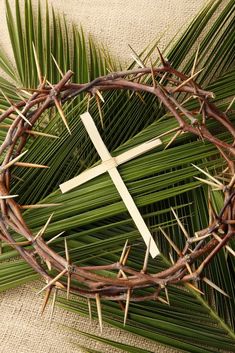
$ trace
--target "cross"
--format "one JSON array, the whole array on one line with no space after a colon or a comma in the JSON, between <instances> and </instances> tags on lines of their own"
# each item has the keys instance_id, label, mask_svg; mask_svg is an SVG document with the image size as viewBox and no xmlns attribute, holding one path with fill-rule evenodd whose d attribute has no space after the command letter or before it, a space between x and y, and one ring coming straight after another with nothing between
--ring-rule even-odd
<instances>
[{"instance_id":1,"label":"cross","mask_svg":"<svg viewBox=\"0 0 235 353\"><path fill-rule=\"evenodd\" d=\"M61 192L64 193L106 172L108 172L123 201L133 220L136 226L144 240L147 247L150 245L150 253L153 258L160 254L160 252L152 236L137 207L124 182L117 168L118 166L154 148L162 143L160 139L153 139L144 143L125 152L116 157L112 157L103 141L95 124L90 114L87 112L81 115L81 119L102 161L102 163L81 173L81 174L71 179L60 185Z\"/></svg>"}]
</instances>

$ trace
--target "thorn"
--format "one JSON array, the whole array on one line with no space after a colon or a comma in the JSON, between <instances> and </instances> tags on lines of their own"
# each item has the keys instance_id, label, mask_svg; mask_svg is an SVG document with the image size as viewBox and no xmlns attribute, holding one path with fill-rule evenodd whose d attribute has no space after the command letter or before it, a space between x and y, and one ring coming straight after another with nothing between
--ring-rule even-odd
<instances>
[{"instance_id":1,"label":"thorn","mask_svg":"<svg viewBox=\"0 0 235 353\"><path fill-rule=\"evenodd\" d=\"M123 262L125 255L126 252L128 241L127 239L126 241L123 248L122 253L120 257L119 262L122 266L123 264Z\"/></svg>"},{"instance_id":2,"label":"thorn","mask_svg":"<svg viewBox=\"0 0 235 353\"><path fill-rule=\"evenodd\" d=\"M49 217L46 223L45 224L36 235L34 238L34 242L39 236L43 236L43 235L45 232L52 218L54 213L52 213Z\"/></svg>"},{"instance_id":3,"label":"thorn","mask_svg":"<svg viewBox=\"0 0 235 353\"><path fill-rule=\"evenodd\" d=\"M91 98L92 100L90 93L88 93L86 94L87 102L87 107L86 111L89 112L90 104Z\"/></svg>"},{"instance_id":4,"label":"thorn","mask_svg":"<svg viewBox=\"0 0 235 353\"><path fill-rule=\"evenodd\" d=\"M193 76L195 71L196 66L199 52L200 48L200 43L196 52L192 68L191 72L191 76Z\"/></svg>"},{"instance_id":5,"label":"thorn","mask_svg":"<svg viewBox=\"0 0 235 353\"><path fill-rule=\"evenodd\" d=\"M105 102L105 101L100 91L97 89L95 93L96 93L96 94L104 104Z\"/></svg>"},{"instance_id":6,"label":"thorn","mask_svg":"<svg viewBox=\"0 0 235 353\"><path fill-rule=\"evenodd\" d=\"M156 87L156 83L154 73L152 61L151 57L150 59L151 67L150 65L151 69L151 73L153 85L154 90Z\"/></svg>"},{"instance_id":7,"label":"thorn","mask_svg":"<svg viewBox=\"0 0 235 353\"><path fill-rule=\"evenodd\" d=\"M205 295L204 292L203 292L198 288L191 283L186 283L186 285L195 291L203 295Z\"/></svg>"},{"instance_id":8,"label":"thorn","mask_svg":"<svg viewBox=\"0 0 235 353\"><path fill-rule=\"evenodd\" d=\"M12 102L11 101L2 90L0 90L3 96L9 104L10 106L14 106Z\"/></svg>"},{"instance_id":9,"label":"thorn","mask_svg":"<svg viewBox=\"0 0 235 353\"><path fill-rule=\"evenodd\" d=\"M188 232L186 230L178 217L178 216L172 207L171 208L171 209L176 219L178 224L186 238L188 239L190 238Z\"/></svg>"},{"instance_id":10,"label":"thorn","mask_svg":"<svg viewBox=\"0 0 235 353\"><path fill-rule=\"evenodd\" d=\"M139 96L139 98L142 102L142 103L146 104L146 103L142 95L137 91L135 93L138 98Z\"/></svg>"},{"instance_id":11,"label":"thorn","mask_svg":"<svg viewBox=\"0 0 235 353\"><path fill-rule=\"evenodd\" d=\"M64 238L65 247L65 251L66 259L68 263L68 265L70 261L68 249L67 240L68 239Z\"/></svg>"},{"instance_id":12,"label":"thorn","mask_svg":"<svg viewBox=\"0 0 235 353\"><path fill-rule=\"evenodd\" d=\"M26 133L30 135L32 135L46 137L56 139L60 138L58 137L60 136L56 136L51 134L43 133L38 131L32 130L25 130Z\"/></svg>"},{"instance_id":13,"label":"thorn","mask_svg":"<svg viewBox=\"0 0 235 353\"><path fill-rule=\"evenodd\" d=\"M20 196L18 195L0 195L0 200L2 200L14 198Z\"/></svg>"},{"instance_id":14,"label":"thorn","mask_svg":"<svg viewBox=\"0 0 235 353\"><path fill-rule=\"evenodd\" d=\"M207 238L212 234L209 234L209 233L202 236L198 236L196 232L195 234L197 235L194 237L192 237L188 239L189 243L191 244L202 240Z\"/></svg>"},{"instance_id":15,"label":"thorn","mask_svg":"<svg viewBox=\"0 0 235 353\"><path fill-rule=\"evenodd\" d=\"M203 281L214 289L216 290L225 296L229 298L230 296L223 290L211 281L206 277L203 277L202 279Z\"/></svg>"},{"instance_id":16,"label":"thorn","mask_svg":"<svg viewBox=\"0 0 235 353\"><path fill-rule=\"evenodd\" d=\"M167 287L165 285L164 287L165 293L167 301L167 304L170 306L169 296Z\"/></svg>"},{"instance_id":17,"label":"thorn","mask_svg":"<svg viewBox=\"0 0 235 353\"><path fill-rule=\"evenodd\" d=\"M55 305L57 294L58 290L59 289L55 288L53 297L52 302L50 317L49 322L51 323L53 317Z\"/></svg>"},{"instance_id":18,"label":"thorn","mask_svg":"<svg viewBox=\"0 0 235 353\"><path fill-rule=\"evenodd\" d=\"M51 56L56 66L58 71L62 78L64 75L61 69L60 68L58 63L52 53L51 52Z\"/></svg>"},{"instance_id":19,"label":"thorn","mask_svg":"<svg viewBox=\"0 0 235 353\"><path fill-rule=\"evenodd\" d=\"M160 226L159 228L160 230L167 240L172 247L176 252L178 256L181 256L182 255L180 250L179 249L176 245L166 233Z\"/></svg>"},{"instance_id":20,"label":"thorn","mask_svg":"<svg viewBox=\"0 0 235 353\"><path fill-rule=\"evenodd\" d=\"M186 262L186 264L185 264L189 273L192 275L193 273L189 264Z\"/></svg>"},{"instance_id":21,"label":"thorn","mask_svg":"<svg viewBox=\"0 0 235 353\"><path fill-rule=\"evenodd\" d=\"M218 219L218 217L211 202L210 195L209 193L208 198L208 203L209 219L209 224L210 224L214 221Z\"/></svg>"},{"instance_id":22,"label":"thorn","mask_svg":"<svg viewBox=\"0 0 235 353\"><path fill-rule=\"evenodd\" d=\"M103 326L102 323L102 312L101 307L100 296L97 292L96 295L96 299L97 311L99 323L100 329L101 335L102 333Z\"/></svg>"},{"instance_id":23,"label":"thorn","mask_svg":"<svg viewBox=\"0 0 235 353\"><path fill-rule=\"evenodd\" d=\"M28 96L30 97L33 95L26 90L27 89L22 88L19 90Z\"/></svg>"},{"instance_id":24,"label":"thorn","mask_svg":"<svg viewBox=\"0 0 235 353\"><path fill-rule=\"evenodd\" d=\"M14 105L13 106L14 109L20 117L31 126L32 126L31 122L27 119L21 111Z\"/></svg>"},{"instance_id":25,"label":"thorn","mask_svg":"<svg viewBox=\"0 0 235 353\"><path fill-rule=\"evenodd\" d=\"M69 300L70 289L71 283L71 275L69 271L70 260L68 248L67 240L68 239L64 238L65 246L65 251L67 264L68 268L67 279L67 300Z\"/></svg>"},{"instance_id":26,"label":"thorn","mask_svg":"<svg viewBox=\"0 0 235 353\"><path fill-rule=\"evenodd\" d=\"M224 189L224 185L215 178L205 171L199 167L193 164L191 165L200 171L204 174L210 179L216 183L218 185L223 187Z\"/></svg>"},{"instance_id":27,"label":"thorn","mask_svg":"<svg viewBox=\"0 0 235 353\"><path fill-rule=\"evenodd\" d=\"M150 252L151 239L150 237L149 241L145 254L144 262L143 267L141 271L142 273L146 273L147 269L149 256Z\"/></svg>"},{"instance_id":28,"label":"thorn","mask_svg":"<svg viewBox=\"0 0 235 353\"><path fill-rule=\"evenodd\" d=\"M35 47L33 42L32 41L33 51L34 57L36 65L37 72L39 81L40 85L41 84L43 83L41 71L38 58L37 55Z\"/></svg>"},{"instance_id":29,"label":"thorn","mask_svg":"<svg viewBox=\"0 0 235 353\"><path fill-rule=\"evenodd\" d=\"M122 275L123 278L127 279L128 278L124 271L121 269L119 270L120 276L119 274L118 273L118 278L122 277L120 275Z\"/></svg>"},{"instance_id":30,"label":"thorn","mask_svg":"<svg viewBox=\"0 0 235 353\"><path fill-rule=\"evenodd\" d=\"M28 150L25 151L19 155L3 166L1 166L0 170L1 168L1 170L5 170L7 169L14 164L28 152Z\"/></svg>"},{"instance_id":31,"label":"thorn","mask_svg":"<svg viewBox=\"0 0 235 353\"><path fill-rule=\"evenodd\" d=\"M63 204L61 203L54 203L50 204L42 204L26 205L20 205L20 208L23 209L37 209L42 208L53 207L60 206Z\"/></svg>"},{"instance_id":32,"label":"thorn","mask_svg":"<svg viewBox=\"0 0 235 353\"><path fill-rule=\"evenodd\" d=\"M71 136L71 131L68 125L66 118L62 109L62 107L60 101L56 98L54 98L54 101L57 109L63 122L69 133Z\"/></svg>"},{"instance_id":33,"label":"thorn","mask_svg":"<svg viewBox=\"0 0 235 353\"><path fill-rule=\"evenodd\" d=\"M88 305L88 309L90 321L92 321L92 312L91 301L89 297L87 300Z\"/></svg>"},{"instance_id":34,"label":"thorn","mask_svg":"<svg viewBox=\"0 0 235 353\"><path fill-rule=\"evenodd\" d=\"M60 233L55 236L46 242L47 245L51 243L63 234L66 232L64 231Z\"/></svg>"},{"instance_id":35,"label":"thorn","mask_svg":"<svg viewBox=\"0 0 235 353\"><path fill-rule=\"evenodd\" d=\"M125 307L124 320L123 326L125 327L127 319L129 308L131 294L131 290L132 289L128 288L126 298L126 303Z\"/></svg>"},{"instance_id":36,"label":"thorn","mask_svg":"<svg viewBox=\"0 0 235 353\"><path fill-rule=\"evenodd\" d=\"M229 252L235 257L235 252L229 245L225 245L226 250ZM222 240L217 234L213 232L212 234L215 239L219 242L223 241Z\"/></svg>"},{"instance_id":37,"label":"thorn","mask_svg":"<svg viewBox=\"0 0 235 353\"><path fill-rule=\"evenodd\" d=\"M131 249L130 245L127 249L127 246L128 240L127 240L124 246L122 254L120 258L119 263L123 266L125 266L126 263ZM118 273L117 278L120 278L123 273L125 277L126 276L124 272L120 269Z\"/></svg>"},{"instance_id":38,"label":"thorn","mask_svg":"<svg viewBox=\"0 0 235 353\"><path fill-rule=\"evenodd\" d=\"M57 276L48 283L38 292L37 291L37 295L39 294L46 289L52 286L52 284L53 286L56 281L57 283L57 280L63 276L67 271L67 267L66 269L62 270ZM60 284L59 281L58 283Z\"/></svg>"},{"instance_id":39,"label":"thorn","mask_svg":"<svg viewBox=\"0 0 235 353\"><path fill-rule=\"evenodd\" d=\"M157 46L156 48L157 50L162 64L165 68L165 66L169 66L168 65L164 58L163 57L163 56L159 48Z\"/></svg>"},{"instance_id":40,"label":"thorn","mask_svg":"<svg viewBox=\"0 0 235 353\"><path fill-rule=\"evenodd\" d=\"M175 263L175 262L171 253L169 253L169 257L172 264L173 266Z\"/></svg>"},{"instance_id":41,"label":"thorn","mask_svg":"<svg viewBox=\"0 0 235 353\"><path fill-rule=\"evenodd\" d=\"M165 150L171 145L182 132L182 130L178 130L176 133L167 144L164 149Z\"/></svg>"},{"instance_id":42,"label":"thorn","mask_svg":"<svg viewBox=\"0 0 235 353\"><path fill-rule=\"evenodd\" d=\"M234 97L228 106L225 112L226 113L229 111L233 104L235 100L235 95Z\"/></svg>"},{"instance_id":43,"label":"thorn","mask_svg":"<svg viewBox=\"0 0 235 353\"><path fill-rule=\"evenodd\" d=\"M169 305L169 303L164 299L160 297L155 298L162 303L165 304Z\"/></svg>"},{"instance_id":44,"label":"thorn","mask_svg":"<svg viewBox=\"0 0 235 353\"><path fill-rule=\"evenodd\" d=\"M204 183L217 189L218 190L222 190L223 188L218 186L218 184L216 184L208 180L197 177L193 177L196 179L203 183Z\"/></svg>"},{"instance_id":45,"label":"thorn","mask_svg":"<svg viewBox=\"0 0 235 353\"><path fill-rule=\"evenodd\" d=\"M178 86L173 89L172 92L173 93L177 92L178 90L184 86L194 78L201 72L205 69L203 67L202 69L195 73L184 81Z\"/></svg>"},{"instance_id":46,"label":"thorn","mask_svg":"<svg viewBox=\"0 0 235 353\"><path fill-rule=\"evenodd\" d=\"M145 68L146 67L144 63L139 56L132 47L128 44L128 45L132 52L132 55L131 56L134 60L141 68Z\"/></svg>"},{"instance_id":47,"label":"thorn","mask_svg":"<svg viewBox=\"0 0 235 353\"><path fill-rule=\"evenodd\" d=\"M177 131L181 130L181 128L179 127L175 127L177 128L174 128L168 131L163 133L152 139L149 141L152 141L156 139L158 139L162 137L170 134Z\"/></svg>"},{"instance_id":48,"label":"thorn","mask_svg":"<svg viewBox=\"0 0 235 353\"><path fill-rule=\"evenodd\" d=\"M95 96L97 105L100 118L102 130L104 127L104 123L103 114L100 103L99 97L96 95Z\"/></svg>"},{"instance_id":49,"label":"thorn","mask_svg":"<svg viewBox=\"0 0 235 353\"><path fill-rule=\"evenodd\" d=\"M51 264L49 260L45 259L45 262L47 266L49 271L51 271L52 267L51 268Z\"/></svg>"},{"instance_id":50,"label":"thorn","mask_svg":"<svg viewBox=\"0 0 235 353\"><path fill-rule=\"evenodd\" d=\"M16 162L15 165L19 167L24 167L33 168L37 168L46 169L50 167L47 166L38 164L23 162Z\"/></svg>"},{"instance_id":51,"label":"thorn","mask_svg":"<svg viewBox=\"0 0 235 353\"><path fill-rule=\"evenodd\" d=\"M160 86L161 85L167 76L168 74L168 72L165 72L159 82ZM162 105L162 102L161 103Z\"/></svg>"},{"instance_id":52,"label":"thorn","mask_svg":"<svg viewBox=\"0 0 235 353\"><path fill-rule=\"evenodd\" d=\"M53 288L49 287L46 292L44 300L42 307L40 311L40 313L42 316L44 312L46 307L49 300L49 299L52 289Z\"/></svg>"}]
</instances>

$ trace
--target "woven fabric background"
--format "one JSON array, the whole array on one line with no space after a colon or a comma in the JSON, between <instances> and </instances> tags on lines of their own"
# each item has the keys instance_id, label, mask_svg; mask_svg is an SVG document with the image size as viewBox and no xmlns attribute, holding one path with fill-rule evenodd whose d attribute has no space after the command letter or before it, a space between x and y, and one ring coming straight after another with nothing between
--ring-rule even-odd
<instances>
[{"instance_id":1,"label":"woven fabric background","mask_svg":"<svg viewBox=\"0 0 235 353\"><path fill-rule=\"evenodd\" d=\"M70 22L82 24L86 32L90 32L98 40L108 46L114 56L118 57L122 62L128 62L130 58L129 44L138 52L144 48L153 40L164 33L159 45L163 49L171 38L181 29L186 26L191 19L207 1L203 0L70 0L48 0L59 12L64 12L66 19ZM72 352L77 353L82 351L78 345L85 345L103 352L118 352L118 350L107 348L100 344L88 340L77 333L73 333L61 328L61 324L99 335L99 327L96 321L90 322L86 319L74 314L66 312L57 307L52 322L50 323L48 310L43 317L38 314L43 298L35 295L36 289L41 288L42 283L38 281L31 284L25 285L10 291L0 294L0 353L68 353ZM108 338L135 345L150 351L160 353L165 352L172 353L175 351L165 347L159 346L154 343L115 329L105 324L103 336ZM4 12L5 1L0 0L0 22L1 34L0 45L12 57ZM33 5L37 6L37 0L33 0ZM24 0L19 0L22 5L24 5ZM46 0L40 0L43 5ZM13 0L9 2L13 7Z\"/></svg>"}]
</instances>

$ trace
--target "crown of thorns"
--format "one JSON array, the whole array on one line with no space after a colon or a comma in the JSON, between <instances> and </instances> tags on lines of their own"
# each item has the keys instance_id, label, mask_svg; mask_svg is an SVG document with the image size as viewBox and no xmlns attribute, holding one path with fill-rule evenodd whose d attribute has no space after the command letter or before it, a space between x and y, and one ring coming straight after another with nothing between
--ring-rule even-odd
<instances>
[{"instance_id":1,"label":"crown of thorns","mask_svg":"<svg viewBox=\"0 0 235 353\"><path fill-rule=\"evenodd\" d=\"M0 236L1 240L16 249L23 259L45 280L46 284L41 291L45 290L46 294L42 310L44 310L53 288L67 291L67 297L71 291L88 299L88 308L93 297L96 301L99 321L102 328L101 299L125 302L124 325L127 318L130 301L160 300L161 290L167 291L167 286L171 284L193 282L201 279L203 270L220 250L225 247L234 254L233 250L227 244L235 233L235 193L234 186L235 180L234 167L235 145L234 147L235 128L225 113L220 111L211 101L213 93L203 89L194 81L197 75L194 71L188 76L172 67L160 54L162 63L160 67L147 67L111 73L84 84L75 84L70 82L73 73L69 70L56 85L51 85L40 77L40 83L37 89L33 89L30 98L15 104L4 95L10 106L0 117L1 126L7 129L6 137L0 148L1 161L0 172L0 200L1 206L0 229ZM37 136L38 132L33 129L35 124L45 111L55 105L68 131L68 125L62 109L64 103L84 92L96 97L98 103L101 96L101 92L110 90L130 90L136 92L147 92L156 96L159 100L177 121L178 127L168 133L175 132L172 142L181 132L193 133L200 139L208 141L216 147L226 163L226 177L223 182L200 169L207 177L203 181L217 189L222 191L224 198L223 206L218 215L211 207L212 216L208 227L197 232L197 236L188 237L183 250L179 250L175 245L171 243L178 255L178 260L169 268L157 273L149 274L147 268L148 258L150 249L148 245L144 259L142 270L138 271L127 266L128 255L130 248L126 242L118 262L102 266L77 266L70 261L67 243L64 237L66 259L54 252L43 238L44 233L50 219L40 231L35 236L26 224L22 214L22 208L11 193L11 173L14 166L41 167L28 163L20 162L27 140L33 136ZM212 135L207 126L208 119L212 119L225 129L232 138L233 142L229 143ZM184 107L184 102L178 102L176 98L179 92L187 93L188 99L193 98L198 100L198 111L191 111ZM99 270L117 271L117 277L112 277L99 274ZM16 233L25 237L25 241L16 243L12 234ZM137 289L151 288L155 289L144 296ZM149 76L150 80L145 84L139 79ZM186 232L180 220L176 217L182 232ZM3 122L9 118L13 119L11 126ZM50 274L51 269L56 270L57 274L54 278ZM199 265L192 271L192 265L196 260ZM77 286L71 285L71 278L76 279ZM48 267L43 265L41 259ZM43 136L42 132L38 133Z\"/></svg>"}]
</instances>

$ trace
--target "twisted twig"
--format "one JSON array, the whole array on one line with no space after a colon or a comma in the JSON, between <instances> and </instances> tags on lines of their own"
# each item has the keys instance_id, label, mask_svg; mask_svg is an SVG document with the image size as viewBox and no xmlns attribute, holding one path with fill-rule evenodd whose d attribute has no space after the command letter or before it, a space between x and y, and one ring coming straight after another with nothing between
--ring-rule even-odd
<instances>
[{"instance_id":1,"label":"twisted twig","mask_svg":"<svg viewBox=\"0 0 235 353\"><path fill-rule=\"evenodd\" d=\"M126 311L130 301L138 301L155 299L159 298L160 290L170 284L193 281L199 278L204 268L234 235L235 228L234 211L235 206L234 175L234 159L235 153L234 142L228 143L212 135L207 127L207 121L210 117L225 128L234 140L235 128L226 115L217 109L210 100L213 96L212 92L205 91L194 81L194 77L189 77L171 67L168 63L163 60L163 66L156 68L144 68L118 72L97 78L91 82L84 84L68 83L73 74L69 70L57 85L51 86L42 81L37 89L32 89L33 93L29 99L12 105L0 117L0 123L4 122L5 118L13 118L12 125L1 125L8 129L5 140L0 147L0 153L3 157L0 169L0 202L1 208L0 231L0 238L15 248L24 259L46 280L47 284L43 289L47 290L45 304L53 287L67 288L67 292L74 291L88 298L95 298L99 307L99 297L117 301L126 300ZM70 133L70 131L62 110L63 103L84 92L99 98L99 92L117 89L151 93L157 97L178 122L177 135L182 132L189 132L211 143L217 148L227 164L227 172L232 174L231 180L226 185L209 176L207 183L213 185L224 192L224 205L219 215L214 214L212 222L207 229L198 232L199 238L192 237L188 240L183 251L178 251L179 259L170 268L155 274L148 274L147 269L148 248L142 271L138 272L126 266L129 248L125 246L119 262L104 266L98 266L80 267L70 263L67 250L65 259L52 251L42 238L43 231L35 237L30 230L22 217L21 208L10 194L11 176L11 168L18 164L28 138L34 134L33 127L44 111L55 105ZM175 96L179 92L184 92L190 97L194 96L199 102L200 110L195 112L188 111L183 105L178 102ZM39 262L41 257L49 266L58 271L58 275L53 279ZM119 275L115 278L99 275L93 270L105 270L116 270ZM143 296L136 295L134 290L148 287L156 288L154 293ZM21 243L15 243L10 230L25 236L26 241ZM167 73L167 85L163 86L157 81L157 76L161 76ZM150 85L139 82L140 74L142 78L151 75L152 81ZM196 260L205 257L197 269L193 272L190 267ZM78 281L77 287L70 286L71 276ZM24 245L32 245L34 251L27 249ZM65 275L68 279L67 285L62 279ZM201 114L203 118L201 122L197 117ZM197 246L191 247L193 242L197 242ZM18 113L16 117L12 117L12 113ZM182 229L182 224L177 220ZM65 239L65 249L67 244Z\"/></svg>"}]
</instances>

